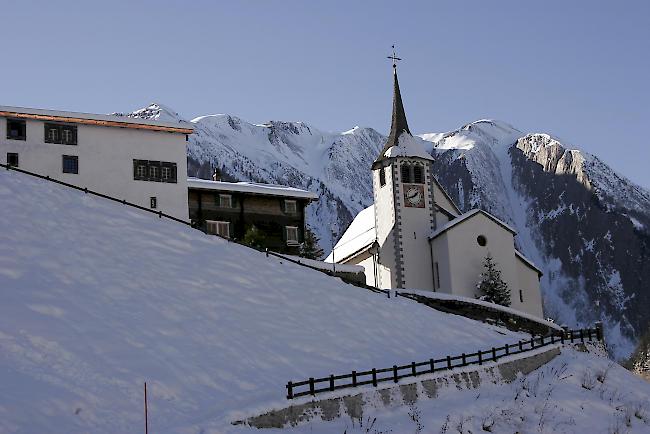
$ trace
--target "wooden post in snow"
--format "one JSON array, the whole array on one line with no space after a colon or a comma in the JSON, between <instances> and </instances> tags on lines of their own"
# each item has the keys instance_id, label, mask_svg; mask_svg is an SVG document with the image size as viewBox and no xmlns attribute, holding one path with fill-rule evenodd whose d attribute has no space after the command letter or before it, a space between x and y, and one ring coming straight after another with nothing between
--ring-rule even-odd
<instances>
[{"instance_id":1,"label":"wooden post in snow","mask_svg":"<svg viewBox=\"0 0 650 434\"><path fill-rule=\"evenodd\" d=\"M147 394L147 385L145 381L144 386L144 404L145 424L145 434L148 434L148 413Z\"/></svg>"}]
</instances>

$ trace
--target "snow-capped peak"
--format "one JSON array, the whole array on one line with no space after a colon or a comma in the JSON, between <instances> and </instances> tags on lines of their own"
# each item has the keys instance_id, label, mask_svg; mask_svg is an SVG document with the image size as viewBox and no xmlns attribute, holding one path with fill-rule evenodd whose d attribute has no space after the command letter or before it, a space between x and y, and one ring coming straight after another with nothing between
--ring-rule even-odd
<instances>
[{"instance_id":1,"label":"snow-capped peak","mask_svg":"<svg viewBox=\"0 0 650 434\"><path fill-rule=\"evenodd\" d=\"M169 107L158 103L152 103L145 107L129 113L114 113L112 115L133 118L137 118L162 121L167 122L186 122L179 114Z\"/></svg>"}]
</instances>

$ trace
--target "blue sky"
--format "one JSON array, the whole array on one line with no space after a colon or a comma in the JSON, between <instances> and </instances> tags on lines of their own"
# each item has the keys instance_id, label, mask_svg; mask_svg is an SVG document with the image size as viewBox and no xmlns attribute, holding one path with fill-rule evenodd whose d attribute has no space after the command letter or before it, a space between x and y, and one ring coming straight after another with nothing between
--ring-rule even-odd
<instances>
[{"instance_id":1,"label":"blue sky","mask_svg":"<svg viewBox=\"0 0 650 434\"><path fill-rule=\"evenodd\" d=\"M603 2L599 1L391 1L228 1L48 2L0 0L2 15L0 38L4 43L0 74L3 85L0 104L104 113L136 109L155 101L168 105L186 117L226 112L255 123L270 120L302 120L324 130L343 131L356 125L370 126L386 134L390 123L391 85L388 55L394 42L403 61L400 65L400 82L411 130L416 133L447 131L479 118L498 118L528 132L547 132L572 145L598 155L623 174L645 187L650 187L648 123L650 118L650 1Z\"/></svg>"}]
</instances>

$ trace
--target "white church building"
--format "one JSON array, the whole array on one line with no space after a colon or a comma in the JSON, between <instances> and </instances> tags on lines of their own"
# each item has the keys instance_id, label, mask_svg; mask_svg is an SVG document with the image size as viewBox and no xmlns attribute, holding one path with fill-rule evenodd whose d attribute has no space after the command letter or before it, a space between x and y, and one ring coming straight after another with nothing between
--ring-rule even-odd
<instances>
[{"instance_id":1,"label":"white church building","mask_svg":"<svg viewBox=\"0 0 650 434\"><path fill-rule=\"evenodd\" d=\"M188 220L186 137L194 132L191 124L106 115L16 107L0 106L0 162L32 172L169 214L183 220Z\"/></svg>"},{"instance_id":2,"label":"white church building","mask_svg":"<svg viewBox=\"0 0 650 434\"><path fill-rule=\"evenodd\" d=\"M541 271L515 248L514 238L517 231L485 211L476 209L463 214L444 191L433 175L432 168L433 157L425 151L421 139L413 137L409 130L400 93L396 69L394 64L394 93L391 131L384 147L372 166L374 204L359 213L338 242L326 261L344 264L356 264L364 267L368 285L386 289L411 289L426 290L474 298L480 296L477 289L486 256L491 254L510 290L512 308L543 318L540 284Z\"/></svg>"}]
</instances>

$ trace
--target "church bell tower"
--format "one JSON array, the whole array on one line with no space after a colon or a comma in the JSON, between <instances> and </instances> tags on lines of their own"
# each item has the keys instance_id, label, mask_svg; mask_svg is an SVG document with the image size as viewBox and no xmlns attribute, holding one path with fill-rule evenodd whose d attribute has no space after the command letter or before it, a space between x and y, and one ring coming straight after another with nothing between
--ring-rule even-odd
<instances>
[{"instance_id":1,"label":"church bell tower","mask_svg":"<svg viewBox=\"0 0 650 434\"><path fill-rule=\"evenodd\" d=\"M430 245L428 239L434 228L434 213L433 180L431 163L434 159L424 150L422 139L411 136L402 101L397 74L397 61L402 60L393 53L389 58L393 63L393 103L391 129L385 145L372 165L376 239L379 246L377 272L378 278L377 287L395 289L402 288L433 289L433 276Z\"/></svg>"}]
</instances>

